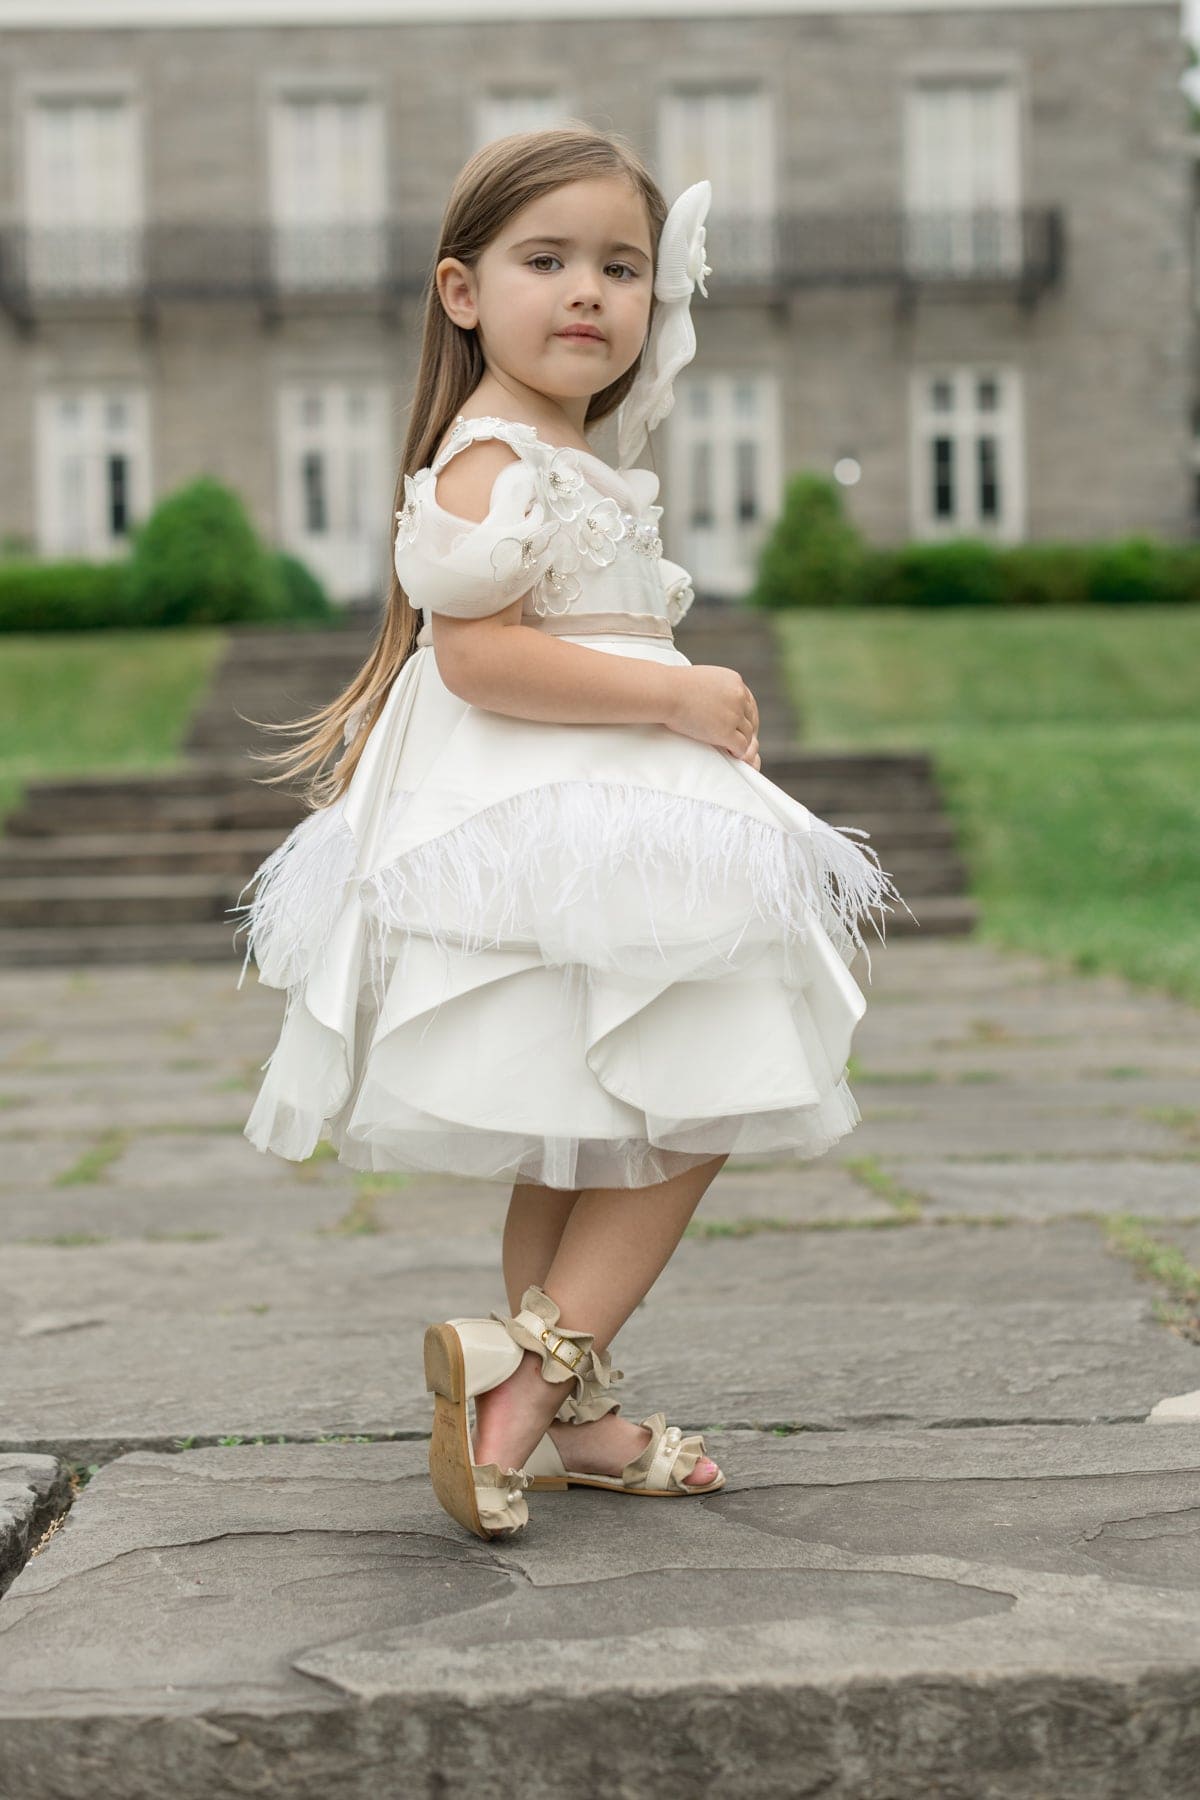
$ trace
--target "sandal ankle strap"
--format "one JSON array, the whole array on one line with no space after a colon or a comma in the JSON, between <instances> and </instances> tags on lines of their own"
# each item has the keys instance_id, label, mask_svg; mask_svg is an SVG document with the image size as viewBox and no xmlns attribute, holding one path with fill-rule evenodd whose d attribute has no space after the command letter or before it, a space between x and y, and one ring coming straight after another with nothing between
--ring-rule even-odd
<instances>
[{"instance_id":1,"label":"sandal ankle strap","mask_svg":"<svg viewBox=\"0 0 1200 1800\"><path fill-rule=\"evenodd\" d=\"M575 1389L566 1396L555 1415L557 1420L572 1423L590 1422L612 1412L619 1411L621 1402L609 1389L623 1378L623 1370L612 1368L608 1352L592 1351L591 1370L578 1376Z\"/></svg>"},{"instance_id":2,"label":"sandal ankle strap","mask_svg":"<svg viewBox=\"0 0 1200 1800\"><path fill-rule=\"evenodd\" d=\"M523 1292L520 1310L512 1317L495 1311L489 1316L503 1324L517 1344L542 1356L542 1375L549 1383L572 1382L576 1390L563 1403L559 1416L570 1406L573 1410L567 1416L576 1419L599 1417L617 1403L605 1404L599 1396L614 1377L607 1352L594 1351L594 1334L559 1327L560 1306L539 1287L532 1285Z\"/></svg>"}]
</instances>

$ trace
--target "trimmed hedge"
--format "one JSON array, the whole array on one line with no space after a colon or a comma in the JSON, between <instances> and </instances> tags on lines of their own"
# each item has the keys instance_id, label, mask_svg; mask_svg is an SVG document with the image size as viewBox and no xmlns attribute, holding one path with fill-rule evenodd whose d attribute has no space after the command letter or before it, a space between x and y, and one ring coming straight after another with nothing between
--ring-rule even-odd
<instances>
[{"instance_id":1,"label":"trimmed hedge","mask_svg":"<svg viewBox=\"0 0 1200 1800\"><path fill-rule=\"evenodd\" d=\"M913 606L1193 603L1200 601L1200 545L1160 541L1140 533L1112 542L1084 544L1046 542L1001 546L966 536L939 543L913 542L890 550L868 546L843 511L841 489L825 476L805 472L789 482L781 515L761 552L749 603L766 608L874 604Z\"/></svg>"},{"instance_id":2,"label":"trimmed hedge","mask_svg":"<svg viewBox=\"0 0 1200 1800\"><path fill-rule=\"evenodd\" d=\"M132 534L129 557L107 562L14 560L0 563L0 631L42 631L213 625L239 621L332 620L338 613L319 581L298 558L263 546L238 496L210 477L201 477L167 497Z\"/></svg>"}]
</instances>

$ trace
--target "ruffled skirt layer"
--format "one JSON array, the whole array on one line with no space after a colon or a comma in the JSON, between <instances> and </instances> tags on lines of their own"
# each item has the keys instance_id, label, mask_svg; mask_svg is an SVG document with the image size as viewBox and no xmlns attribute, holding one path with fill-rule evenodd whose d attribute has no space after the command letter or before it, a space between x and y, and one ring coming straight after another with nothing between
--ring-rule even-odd
<instances>
[{"instance_id":1,"label":"ruffled skirt layer","mask_svg":"<svg viewBox=\"0 0 1200 1800\"><path fill-rule=\"evenodd\" d=\"M302 1161L327 1134L341 1161L356 1169L447 1172L566 1188L648 1186L722 1153L815 1157L847 1134L862 1117L845 1079L853 1032L867 1005L848 967L862 941L857 918L899 896L874 857L733 756L660 727L545 725L472 708L445 689L429 648L407 660L378 718L348 789L334 805L309 815L255 875L247 947L263 983L288 990L282 1030L244 1133L257 1148ZM663 640L578 640L606 652L688 661Z\"/></svg>"}]
</instances>

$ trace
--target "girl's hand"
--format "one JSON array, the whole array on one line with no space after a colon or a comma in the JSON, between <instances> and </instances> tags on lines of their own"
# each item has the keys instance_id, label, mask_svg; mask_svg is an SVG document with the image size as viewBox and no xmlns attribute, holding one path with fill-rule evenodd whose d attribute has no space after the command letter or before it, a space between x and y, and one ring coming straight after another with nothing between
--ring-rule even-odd
<instances>
[{"instance_id":1,"label":"girl's hand","mask_svg":"<svg viewBox=\"0 0 1200 1800\"><path fill-rule=\"evenodd\" d=\"M715 665L695 665L674 670L673 706L663 723L681 734L724 750L757 769L761 768L758 741L759 713L753 694L737 670Z\"/></svg>"}]
</instances>

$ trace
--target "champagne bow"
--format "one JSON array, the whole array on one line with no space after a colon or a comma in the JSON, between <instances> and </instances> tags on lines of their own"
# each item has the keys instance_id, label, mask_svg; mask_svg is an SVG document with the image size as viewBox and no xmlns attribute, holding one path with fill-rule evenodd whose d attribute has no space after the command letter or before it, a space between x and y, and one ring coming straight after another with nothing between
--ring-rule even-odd
<instances>
[{"instance_id":1,"label":"champagne bow","mask_svg":"<svg viewBox=\"0 0 1200 1800\"><path fill-rule=\"evenodd\" d=\"M673 384L676 374L695 356L696 338L689 310L695 286L708 298L704 280L712 271L705 259L705 220L711 202L712 186L706 179L683 190L669 210L659 239L654 290L657 305L638 375L618 411L618 466L631 468L648 435L670 412L674 403Z\"/></svg>"}]
</instances>

